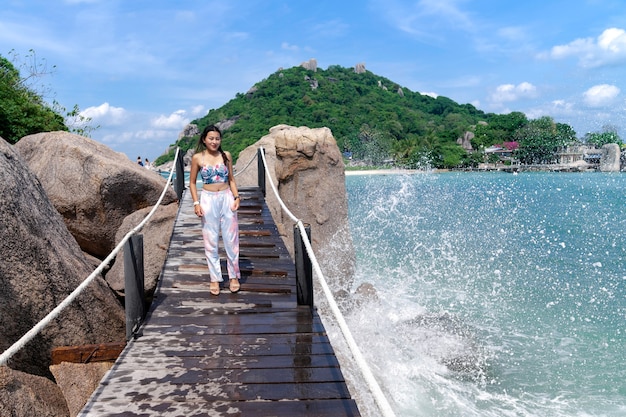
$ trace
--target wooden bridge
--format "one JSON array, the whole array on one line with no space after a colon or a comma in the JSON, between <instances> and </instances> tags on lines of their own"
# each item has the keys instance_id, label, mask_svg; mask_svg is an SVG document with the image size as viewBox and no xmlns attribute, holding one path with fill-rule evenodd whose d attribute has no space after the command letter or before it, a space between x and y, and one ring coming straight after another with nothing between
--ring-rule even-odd
<instances>
[{"instance_id":1,"label":"wooden bridge","mask_svg":"<svg viewBox=\"0 0 626 417\"><path fill-rule=\"evenodd\" d=\"M190 192L184 193L161 279L149 312L137 338L130 341L81 412L79 416L256 416L361 416L348 390L336 357L317 312L306 306L297 306L295 267L278 233L261 191L253 187L239 190L243 200L239 211L240 243L241 291L233 295L227 290L227 277L219 297L210 295L206 261L204 256L199 219L193 214Z\"/></svg>"}]
</instances>

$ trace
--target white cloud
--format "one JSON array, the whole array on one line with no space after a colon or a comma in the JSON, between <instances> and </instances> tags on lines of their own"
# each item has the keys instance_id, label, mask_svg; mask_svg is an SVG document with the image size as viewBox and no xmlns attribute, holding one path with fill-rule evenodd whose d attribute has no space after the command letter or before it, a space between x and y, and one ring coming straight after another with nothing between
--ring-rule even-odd
<instances>
[{"instance_id":1,"label":"white cloud","mask_svg":"<svg viewBox=\"0 0 626 417\"><path fill-rule=\"evenodd\" d=\"M610 28L605 30L596 39L592 38L585 38L577 39L565 45L560 45L554 46L550 52L549 56L555 59L561 59L571 57L577 57L580 66L587 68L593 68L626 60L626 31L618 28Z\"/></svg>"},{"instance_id":2,"label":"white cloud","mask_svg":"<svg viewBox=\"0 0 626 417\"><path fill-rule=\"evenodd\" d=\"M151 129L147 130L141 130L133 133L133 137L144 140L154 140L167 138L172 137L172 133L168 131L162 130L154 130Z\"/></svg>"},{"instance_id":3,"label":"white cloud","mask_svg":"<svg viewBox=\"0 0 626 417\"><path fill-rule=\"evenodd\" d=\"M97 3L100 1L98 0L65 0L64 2L71 5L74 4L84 4Z\"/></svg>"},{"instance_id":4,"label":"white cloud","mask_svg":"<svg viewBox=\"0 0 626 417\"><path fill-rule=\"evenodd\" d=\"M551 103L551 108L553 113L560 114L569 114L575 111L574 104L561 99L557 99L559 100L553 100Z\"/></svg>"},{"instance_id":5,"label":"white cloud","mask_svg":"<svg viewBox=\"0 0 626 417\"><path fill-rule=\"evenodd\" d=\"M588 105L592 107L600 107L612 104L614 100L620 93L620 89L614 85L604 84L600 84L592 87L583 93L584 102Z\"/></svg>"},{"instance_id":6,"label":"white cloud","mask_svg":"<svg viewBox=\"0 0 626 417\"><path fill-rule=\"evenodd\" d=\"M281 45L281 49L295 52L299 51L299 47L296 45L292 45L286 42L282 42Z\"/></svg>"},{"instance_id":7,"label":"white cloud","mask_svg":"<svg viewBox=\"0 0 626 417\"><path fill-rule=\"evenodd\" d=\"M123 108L110 106L108 102L106 102L96 107L89 107L80 112L81 116L92 119L92 121L99 123L105 123L111 125L117 125L121 124L126 120L127 114L126 110Z\"/></svg>"},{"instance_id":8,"label":"white cloud","mask_svg":"<svg viewBox=\"0 0 626 417\"><path fill-rule=\"evenodd\" d=\"M191 115L193 116L197 116L204 115L205 111L205 107L202 105L198 105L191 108Z\"/></svg>"},{"instance_id":9,"label":"white cloud","mask_svg":"<svg viewBox=\"0 0 626 417\"><path fill-rule=\"evenodd\" d=\"M532 84L528 82L523 82L517 85L511 84L504 84L497 87L490 97L490 101L497 103L516 101L525 98L533 98L537 96L537 88Z\"/></svg>"},{"instance_id":10,"label":"white cloud","mask_svg":"<svg viewBox=\"0 0 626 417\"><path fill-rule=\"evenodd\" d=\"M420 92L421 95L424 95L429 96L436 99L438 96L438 94L434 92Z\"/></svg>"},{"instance_id":11,"label":"white cloud","mask_svg":"<svg viewBox=\"0 0 626 417\"><path fill-rule=\"evenodd\" d=\"M191 121L186 115L186 110L178 110L167 116L161 115L151 120L151 124L153 127L161 129L181 129Z\"/></svg>"}]
</instances>

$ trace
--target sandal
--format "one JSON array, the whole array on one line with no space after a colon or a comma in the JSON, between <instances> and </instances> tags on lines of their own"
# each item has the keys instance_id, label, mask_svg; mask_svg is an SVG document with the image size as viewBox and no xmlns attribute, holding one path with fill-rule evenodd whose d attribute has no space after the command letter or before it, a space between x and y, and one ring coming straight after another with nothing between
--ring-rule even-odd
<instances>
[{"instance_id":1,"label":"sandal","mask_svg":"<svg viewBox=\"0 0 626 417\"><path fill-rule=\"evenodd\" d=\"M210 288L209 290L211 295L218 296L220 293L220 289L219 282L211 282L210 284Z\"/></svg>"},{"instance_id":2,"label":"sandal","mask_svg":"<svg viewBox=\"0 0 626 417\"><path fill-rule=\"evenodd\" d=\"M233 293L237 293L240 289L240 284L238 278L231 278L229 284L229 288L232 294Z\"/></svg>"}]
</instances>

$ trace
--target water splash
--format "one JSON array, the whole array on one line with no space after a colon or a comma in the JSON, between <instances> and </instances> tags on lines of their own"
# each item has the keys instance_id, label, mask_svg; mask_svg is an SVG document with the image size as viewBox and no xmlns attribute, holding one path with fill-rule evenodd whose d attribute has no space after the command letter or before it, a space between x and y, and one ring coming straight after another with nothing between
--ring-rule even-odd
<instances>
[{"instance_id":1,"label":"water splash","mask_svg":"<svg viewBox=\"0 0 626 417\"><path fill-rule=\"evenodd\" d=\"M550 416L623 415L626 409L626 380L623 320L626 315L623 268L626 244L624 233L626 222L620 214L626 200L623 194L626 178L591 174L541 174L512 176L505 174L434 174L406 176L348 177L351 227L357 253L357 286L366 282L376 286L378 297L350 309L349 324L366 357L391 399L398 415L477 416Z\"/></svg>"}]
</instances>

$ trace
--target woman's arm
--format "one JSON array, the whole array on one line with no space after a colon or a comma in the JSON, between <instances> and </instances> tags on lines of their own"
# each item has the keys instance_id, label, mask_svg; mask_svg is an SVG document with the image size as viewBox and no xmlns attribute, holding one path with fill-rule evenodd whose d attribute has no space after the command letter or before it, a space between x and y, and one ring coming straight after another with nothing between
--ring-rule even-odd
<instances>
[{"instance_id":1,"label":"woman's arm","mask_svg":"<svg viewBox=\"0 0 626 417\"><path fill-rule=\"evenodd\" d=\"M234 176L234 172L232 164L232 157L230 153L226 151L227 159L228 157L229 185L232 193L235 198L233 210L238 210L240 203L241 199L240 199L238 190Z\"/></svg>"},{"instance_id":2,"label":"woman's arm","mask_svg":"<svg viewBox=\"0 0 626 417\"><path fill-rule=\"evenodd\" d=\"M194 206L194 211L196 215L201 216L203 215L202 209L200 205L199 206L199 201L196 183L198 174L199 166L198 157L199 159L199 154L197 153L192 156L190 173L189 182L189 188L191 193Z\"/></svg>"}]
</instances>

